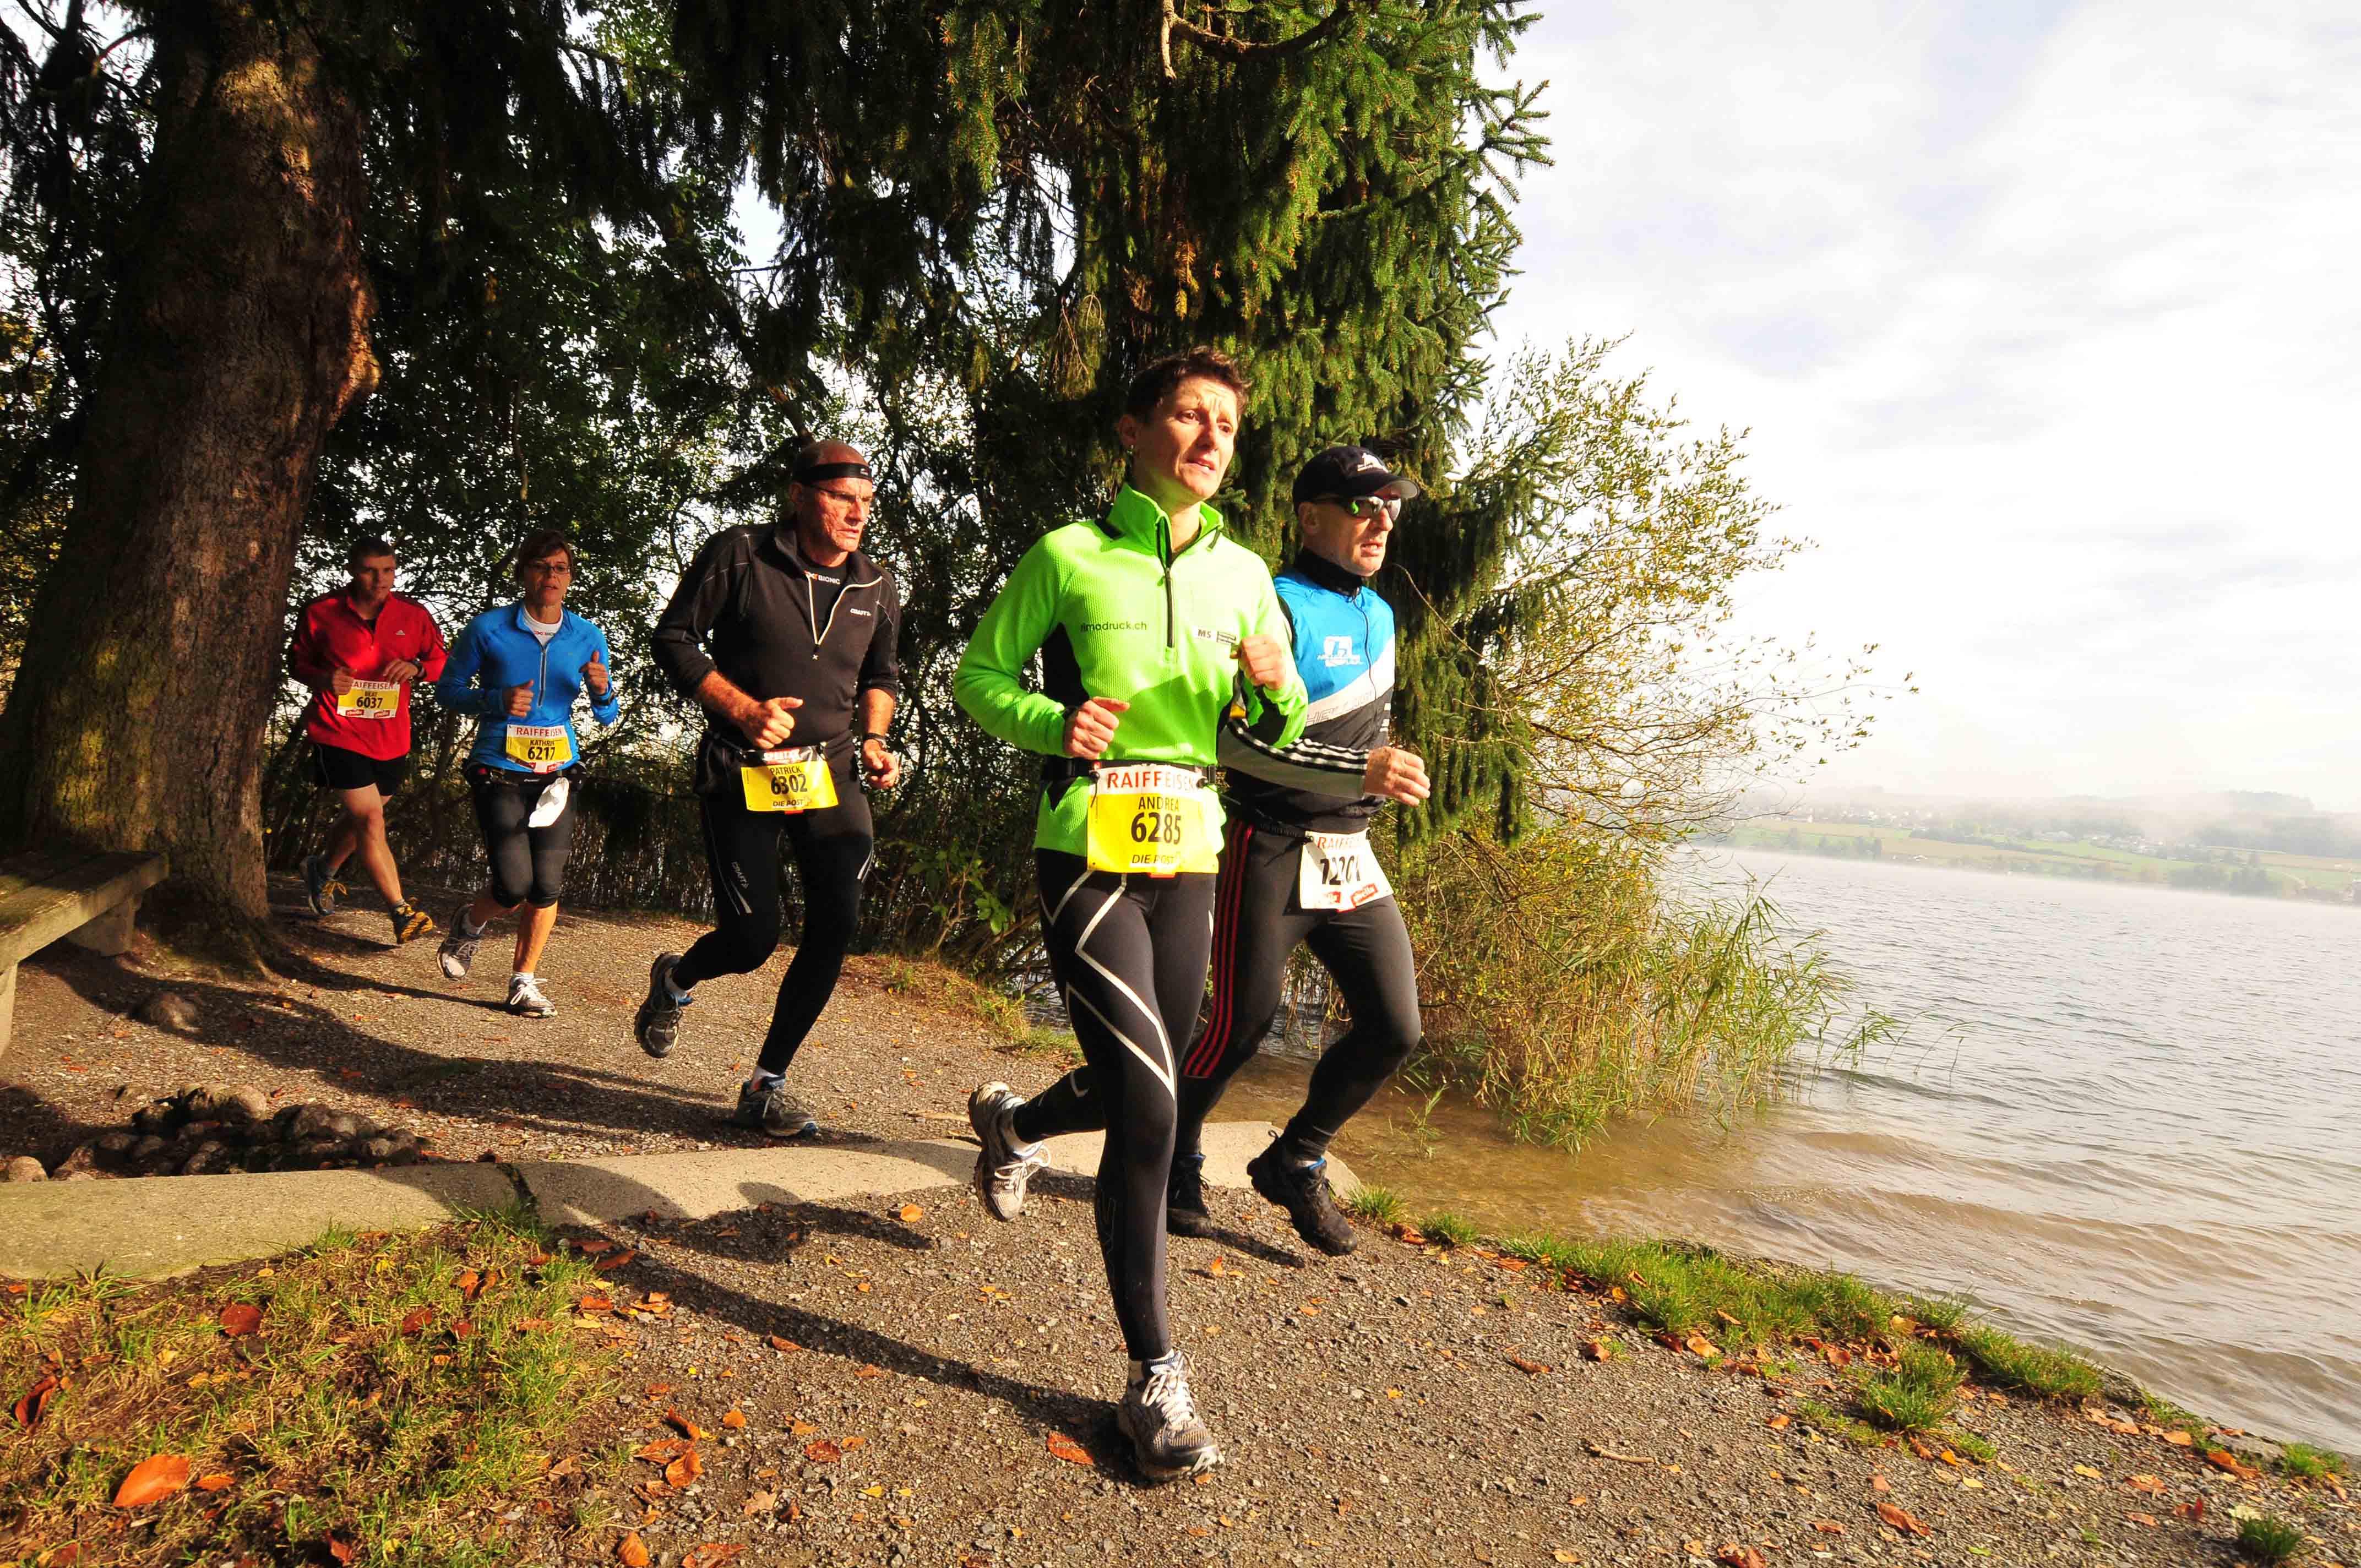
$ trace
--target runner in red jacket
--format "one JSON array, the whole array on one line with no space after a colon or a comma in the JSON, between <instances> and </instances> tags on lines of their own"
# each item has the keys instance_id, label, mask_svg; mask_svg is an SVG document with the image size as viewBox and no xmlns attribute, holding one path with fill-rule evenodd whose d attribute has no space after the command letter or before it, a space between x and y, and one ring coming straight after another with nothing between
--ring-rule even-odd
<instances>
[{"instance_id":1,"label":"runner in red jacket","mask_svg":"<svg viewBox=\"0 0 2361 1568\"><path fill-rule=\"evenodd\" d=\"M411 703L413 683L439 677L446 659L442 633L424 607L392 591L399 569L391 546L381 539L357 543L348 556L351 583L304 606L289 650L289 667L295 679L315 691L304 728L313 748L314 780L337 793L343 808L331 831L325 853L309 856L303 864L307 897L315 914L328 916L346 889L335 874L355 851L390 909L397 944L434 932L434 923L405 900L385 832L384 805L401 783L412 745Z\"/></svg>"}]
</instances>

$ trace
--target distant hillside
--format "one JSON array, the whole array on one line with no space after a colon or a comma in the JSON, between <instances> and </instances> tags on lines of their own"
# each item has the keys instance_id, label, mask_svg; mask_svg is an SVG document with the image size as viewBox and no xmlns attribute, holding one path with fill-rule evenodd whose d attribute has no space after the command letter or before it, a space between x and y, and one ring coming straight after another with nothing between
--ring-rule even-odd
<instances>
[{"instance_id":1,"label":"distant hillside","mask_svg":"<svg viewBox=\"0 0 2361 1568\"><path fill-rule=\"evenodd\" d=\"M1872 788L1789 795L1756 790L1741 804L1738 817L1849 822L1889 826L1969 841L2049 838L2114 844L2181 859L2207 859L2178 850L2238 850L2332 859L2361 857L2361 814L2322 813L2306 796L2267 791L2232 791L2171 795L2007 798L1909 795Z\"/></svg>"}]
</instances>

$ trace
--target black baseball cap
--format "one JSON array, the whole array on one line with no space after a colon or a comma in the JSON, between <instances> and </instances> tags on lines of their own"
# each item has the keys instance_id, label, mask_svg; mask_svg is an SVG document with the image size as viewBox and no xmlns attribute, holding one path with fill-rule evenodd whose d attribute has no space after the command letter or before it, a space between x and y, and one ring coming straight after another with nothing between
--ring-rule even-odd
<instances>
[{"instance_id":1,"label":"black baseball cap","mask_svg":"<svg viewBox=\"0 0 2361 1568\"><path fill-rule=\"evenodd\" d=\"M1413 480L1393 474L1375 453L1359 445L1334 445L1314 455L1300 471L1292 486L1292 502L1301 503L1334 498L1355 499L1370 496L1385 496L1402 499L1414 499L1423 492Z\"/></svg>"}]
</instances>

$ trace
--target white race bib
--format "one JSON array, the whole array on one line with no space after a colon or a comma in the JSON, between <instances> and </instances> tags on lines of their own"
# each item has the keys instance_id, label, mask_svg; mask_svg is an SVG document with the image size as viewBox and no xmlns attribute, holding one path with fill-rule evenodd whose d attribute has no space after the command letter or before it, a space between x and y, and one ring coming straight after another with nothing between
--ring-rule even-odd
<instances>
[{"instance_id":1,"label":"white race bib","mask_svg":"<svg viewBox=\"0 0 2361 1568\"><path fill-rule=\"evenodd\" d=\"M1307 833L1300 856L1298 898L1303 910L1350 910L1392 895L1390 886L1364 831L1352 834Z\"/></svg>"},{"instance_id":2,"label":"white race bib","mask_svg":"<svg viewBox=\"0 0 2361 1568\"><path fill-rule=\"evenodd\" d=\"M335 696L335 710L340 716L379 720L391 718L399 712L401 688L399 683L355 679L348 690Z\"/></svg>"},{"instance_id":3,"label":"white race bib","mask_svg":"<svg viewBox=\"0 0 2361 1568\"><path fill-rule=\"evenodd\" d=\"M504 744L505 755L538 774L558 771L573 761L573 749L565 725L532 726L511 723L507 726Z\"/></svg>"}]
</instances>

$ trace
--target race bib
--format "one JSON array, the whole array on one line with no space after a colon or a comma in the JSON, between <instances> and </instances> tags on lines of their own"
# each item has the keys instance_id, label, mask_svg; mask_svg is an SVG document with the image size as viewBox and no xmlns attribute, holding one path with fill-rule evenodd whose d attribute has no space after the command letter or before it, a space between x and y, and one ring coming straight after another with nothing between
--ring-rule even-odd
<instances>
[{"instance_id":1,"label":"race bib","mask_svg":"<svg viewBox=\"0 0 2361 1568\"><path fill-rule=\"evenodd\" d=\"M335 711L343 716L381 720L395 717L399 711L401 689L399 683L359 680L356 679L348 691L335 695Z\"/></svg>"},{"instance_id":2,"label":"race bib","mask_svg":"<svg viewBox=\"0 0 2361 1568\"><path fill-rule=\"evenodd\" d=\"M1350 910L1391 895L1390 886L1364 831L1352 834L1308 833L1301 851L1298 898L1303 910Z\"/></svg>"},{"instance_id":3,"label":"race bib","mask_svg":"<svg viewBox=\"0 0 2361 1568\"><path fill-rule=\"evenodd\" d=\"M811 747L756 753L760 760L740 767L747 809L763 812L798 812L829 808L840 804L831 771L820 748Z\"/></svg>"},{"instance_id":4,"label":"race bib","mask_svg":"<svg viewBox=\"0 0 2361 1568\"><path fill-rule=\"evenodd\" d=\"M1217 868L1218 837L1213 828L1213 795L1191 770L1155 764L1130 764L1104 768L1095 774L1087 817L1087 862L1090 870L1166 877L1180 872L1213 872Z\"/></svg>"},{"instance_id":5,"label":"race bib","mask_svg":"<svg viewBox=\"0 0 2361 1568\"><path fill-rule=\"evenodd\" d=\"M531 726L510 724L506 730L505 751L510 758L537 773L554 773L571 762L574 756L571 740L564 726Z\"/></svg>"}]
</instances>

